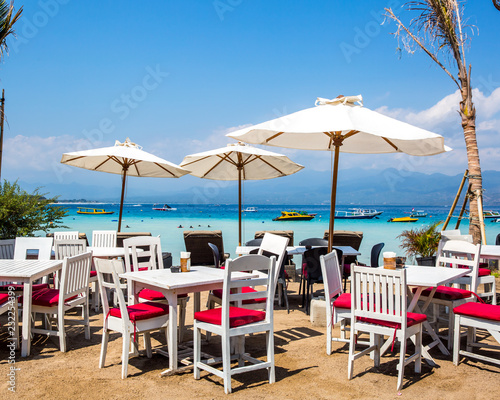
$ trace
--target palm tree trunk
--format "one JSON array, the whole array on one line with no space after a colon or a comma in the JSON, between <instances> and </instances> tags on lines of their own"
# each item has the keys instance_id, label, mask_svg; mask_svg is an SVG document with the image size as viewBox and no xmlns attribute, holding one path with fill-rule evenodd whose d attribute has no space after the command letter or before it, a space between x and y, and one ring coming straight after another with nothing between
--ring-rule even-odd
<instances>
[{"instance_id":1,"label":"palm tree trunk","mask_svg":"<svg viewBox=\"0 0 500 400\"><path fill-rule=\"evenodd\" d=\"M471 185L471 190L473 194L470 198L470 208L469 233L473 238L473 242L477 244L481 242L481 234L477 198L475 194L479 189L479 193L482 193L482 180L479 153L476 137L476 130L475 123L476 113L474 105L472 101L472 92L470 82L470 67L468 73L465 66L461 65L458 78L461 84L461 95L462 99L460 103L460 112L466 145L469 174L469 181Z\"/></svg>"}]
</instances>

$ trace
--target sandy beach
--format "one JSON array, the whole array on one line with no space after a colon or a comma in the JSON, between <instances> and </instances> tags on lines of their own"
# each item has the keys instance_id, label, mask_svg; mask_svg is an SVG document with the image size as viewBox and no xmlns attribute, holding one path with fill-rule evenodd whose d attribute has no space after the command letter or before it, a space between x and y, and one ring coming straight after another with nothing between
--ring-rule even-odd
<instances>
[{"instance_id":1,"label":"sandy beach","mask_svg":"<svg viewBox=\"0 0 500 400\"><path fill-rule=\"evenodd\" d=\"M381 368L375 368L368 355L356 361L353 380L347 380L347 364L348 344L334 343L332 356L326 356L326 328L311 325L310 319L299 306L298 283L289 283L290 314L284 309L275 307L275 345L276 383L269 385L265 370L235 376L232 381L233 392L229 397L237 399L250 398L325 399L336 398L353 399L392 398L425 399L439 398L444 399L476 399L493 398L500 388L499 374L500 366L463 358L458 367L453 365L450 357L445 357L435 348L430 351L439 366L432 368L423 362L420 376L413 373L413 364L406 368L403 389L399 395L396 390L398 353L384 355ZM30 357L23 359L17 354L16 367L20 369L16 377L16 393L7 395L21 399L45 398L56 399L115 398L126 399L187 399L191 398L210 399L228 398L224 393L222 380L202 371L200 381L195 381L191 372L161 378L159 373L168 367L168 359L156 353L150 360L144 354L129 361L129 377L122 381L120 357L122 342L119 334L111 334L105 369L99 369L98 365L102 327L102 314L91 313L91 341L85 340L82 327L71 323L77 314L69 314L67 328L67 353L60 353L57 340L35 334ZM3 394L8 392L6 374L8 370L6 331L2 328L0 336L0 371L4 379L0 385ZM247 337L247 349L250 354L265 357L262 335ZM220 342L218 336L202 349L214 355L220 354ZM165 345L164 335L154 334L153 346ZM192 300L188 303L187 324L192 325ZM206 297L202 295L202 306Z\"/></svg>"}]
</instances>

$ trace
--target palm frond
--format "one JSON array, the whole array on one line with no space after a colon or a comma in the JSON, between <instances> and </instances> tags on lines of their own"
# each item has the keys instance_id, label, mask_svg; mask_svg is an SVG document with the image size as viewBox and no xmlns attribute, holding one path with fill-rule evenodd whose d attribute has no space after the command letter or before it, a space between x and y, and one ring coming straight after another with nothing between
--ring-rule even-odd
<instances>
[{"instance_id":1,"label":"palm frond","mask_svg":"<svg viewBox=\"0 0 500 400\"><path fill-rule=\"evenodd\" d=\"M7 37L11 34L15 36L15 32L13 28L14 24L18 21L21 16L23 10L22 6L14 15L14 3L12 0L9 6L5 0L0 0L0 59L3 58L4 53L8 53L8 46L6 41Z\"/></svg>"}]
</instances>

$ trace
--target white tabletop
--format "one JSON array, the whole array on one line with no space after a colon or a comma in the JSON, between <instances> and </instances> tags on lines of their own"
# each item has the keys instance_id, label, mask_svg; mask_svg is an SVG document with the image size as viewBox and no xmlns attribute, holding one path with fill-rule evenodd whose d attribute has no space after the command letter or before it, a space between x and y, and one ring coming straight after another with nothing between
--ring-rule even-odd
<instances>
[{"instance_id":1,"label":"white tabletop","mask_svg":"<svg viewBox=\"0 0 500 400\"><path fill-rule=\"evenodd\" d=\"M500 259L500 246L498 245L482 245L481 248L480 257L483 258L496 259Z\"/></svg>"},{"instance_id":2,"label":"white tabletop","mask_svg":"<svg viewBox=\"0 0 500 400\"><path fill-rule=\"evenodd\" d=\"M344 256L351 256L360 255L361 253L350 246L333 246L334 249L338 249L342 251ZM296 255L303 254L307 250L306 246L288 246L287 251L288 255ZM251 251L260 248L257 246L238 246L236 249L236 254L240 254L245 255L250 253ZM312 246L311 248L320 247L318 246Z\"/></svg>"},{"instance_id":3,"label":"white tabletop","mask_svg":"<svg viewBox=\"0 0 500 400\"><path fill-rule=\"evenodd\" d=\"M471 270L464 268L427 267L423 266L406 266L407 284L411 286L436 287L453 281L460 277L467 275Z\"/></svg>"},{"instance_id":4,"label":"white tabletop","mask_svg":"<svg viewBox=\"0 0 500 400\"><path fill-rule=\"evenodd\" d=\"M37 279L45 275L47 270L59 269L62 265L62 260L24 260L0 259L0 277L2 280Z\"/></svg>"},{"instance_id":5,"label":"white tabletop","mask_svg":"<svg viewBox=\"0 0 500 400\"><path fill-rule=\"evenodd\" d=\"M125 251L123 247L99 247L89 246L88 248L87 246L87 251L92 251L93 258L94 257L123 257L125 253ZM137 252L139 252L143 251L143 249L137 248Z\"/></svg>"}]
</instances>

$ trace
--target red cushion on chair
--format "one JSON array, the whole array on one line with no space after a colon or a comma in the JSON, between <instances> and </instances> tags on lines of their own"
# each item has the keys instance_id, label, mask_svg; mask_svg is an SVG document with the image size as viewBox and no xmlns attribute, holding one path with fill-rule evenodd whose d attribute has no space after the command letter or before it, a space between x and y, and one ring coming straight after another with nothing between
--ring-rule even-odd
<instances>
[{"instance_id":1,"label":"red cushion on chair","mask_svg":"<svg viewBox=\"0 0 500 400\"><path fill-rule=\"evenodd\" d=\"M229 307L229 313L230 327L233 328L264 320L266 315L265 311L252 310L236 307ZM221 325L221 314L222 308L216 308L197 312L195 313L194 318L199 321L205 322L216 325Z\"/></svg>"},{"instance_id":2,"label":"red cushion on chair","mask_svg":"<svg viewBox=\"0 0 500 400\"><path fill-rule=\"evenodd\" d=\"M344 264L344 275L350 275L351 273L351 264L346 264L348 263Z\"/></svg>"},{"instance_id":3,"label":"red cushion on chair","mask_svg":"<svg viewBox=\"0 0 500 400\"><path fill-rule=\"evenodd\" d=\"M401 324L395 322L387 321L380 320L371 318L360 317L357 319L361 322L371 323L391 328L397 329L401 329ZM414 313L408 312L407 315L407 326L409 327L423 322L427 318L425 314Z\"/></svg>"},{"instance_id":4,"label":"red cushion on chair","mask_svg":"<svg viewBox=\"0 0 500 400\"><path fill-rule=\"evenodd\" d=\"M36 291L32 295L32 305L42 306L47 307L54 307L58 305L59 301L59 290L55 289L44 289ZM67 299L67 301L75 299L78 296L74 296ZM23 299L21 296L19 300L22 304Z\"/></svg>"},{"instance_id":5,"label":"red cushion on chair","mask_svg":"<svg viewBox=\"0 0 500 400\"><path fill-rule=\"evenodd\" d=\"M479 276L487 276L491 275L491 270L487 268L479 268L478 275Z\"/></svg>"},{"instance_id":6,"label":"red cushion on chair","mask_svg":"<svg viewBox=\"0 0 500 400\"><path fill-rule=\"evenodd\" d=\"M435 293L433 298L450 301L468 298L473 295L471 291L466 290L462 289L443 286L438 286ZM432 288L428 288L422 291L422 296L429 296ZM417 288L413 288L413 292L415 292Z\"/></svg>"},{"instance_id":7,"label":"red cushion on chair","mask_svg":"<svg viewBox=\"0 0 500 400\"><path fill-rule=\"evenodd\" d=\"M24 284L8 284L0 286L0 291L7 291L11 290L8 288L13 287L14 292L15 291L23 291ZM44 289L49 289L49 284L47 283L44 283L40 284L33 284L32 289L33 292Z\"/></svg>"},{"instance_id":8,"label":"red cushion on chair","mask_svg":"<svg viewBox=\"0 0 500 400\"><path fill-rule=\"evenodd\" d=\"M130 321L136 322L134 321L144 320L161 316L169 313L169 306L165 304L153 302L147 302L143 303L139 303L134 305L127 306L127 310L129 317ZM121 318L121 313L120 308L113 308L109 310L109 315L114 317Z\"/></svg>"},{"instance_id":9,"label":"red cushion on chair","mask_svg":"<svg viewBox=\"0 0 500 400\"><path fill-rule=\"evenodd\" d=\"M500 321L500 305L496 305L481 303L469 302L462 305L458 306L453 309L454 313L457 314L484 319L496 321Z\"/></svg>"},{"instance_id":10,"label":"red cushion on chair","mask_svg":"<svg viewBox=\"0 0 500 400\"><path fill-rule=\"evenodd\" d=\"M154 301L165 300L165 296L159 291L157 291L149 289L142 289L139 294L139 298L147 300ZM177 296L179 298L187 297L187 294L182 294Z\"/></svg>"},{"instance_id":11,"label":"red cushion on chair","mask_svg":"<svg viewBox=\"0 0 500 400\"><path fill-rule=\"evenodd\" d=\"M242 304L247 304L264 303L266 302L266 298L260 298L256 299L247 299L242 301ZM252 293L258 291L253 288L249 287L242 287L241 289L241 293ZM213 290L213 295L221 299L222 299L223 294L223 290L221 289L215 289L217 290Z\"/></svg>"},{"instance_id":12,"label":"red cushion on chair","mask_svg":"<svg viewBox=\"0 0 500 400\"><path fill-rule=\"evenodd\" d=\"M95 271L90 271L90 277L93 278L91 277L96 277L97 276L97 272Z\"/></svg>"},{"instance_id":13,"label":"red cushion on chair","mask_svg":"<svg viewBox=\"0 0 500 400\"><path fill-rule=\"evenodd\" d=\"M338 308L352 309L351 308L351 294L349 293L344 293L338 297L333 303L333 307Z\"/></svg>"},{"instance_id":14,"label":"red cushion on chair","mask_svg":"<svg viewBox=\"0 0 500 400\"><path fill-rule=\"evenodd\" d=\"M0 305L4 304L5 303L9 300L9 296L6 292L5 294L0 294Z\"/></svg>"}]
</instances>

